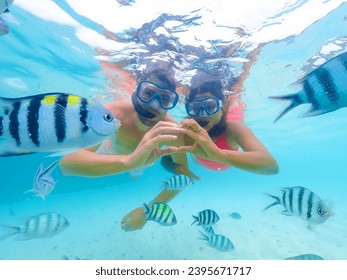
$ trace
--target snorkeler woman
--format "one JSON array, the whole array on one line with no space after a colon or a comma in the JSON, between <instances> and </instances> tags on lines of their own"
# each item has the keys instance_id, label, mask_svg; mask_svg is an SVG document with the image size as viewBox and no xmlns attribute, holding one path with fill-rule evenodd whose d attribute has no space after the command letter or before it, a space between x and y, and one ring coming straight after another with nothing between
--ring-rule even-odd
<instances>
[{"instance_id":1,"label":"snorkeler woman","mask_svg":"<svg viewBox=\"0 0 347 280\"><path fill-rule=\"evenodd\" d=\"M190 92L186 99L186 109L189 119L182 121L180 125L186 135L185 147L192 145L188 149L196 158L199 163L212 170L223 170L232 166L248 171L261 174L277 174L279 169L277 162L249 128L240 121L240 114L243 114L241 102L238 106L230 106L231 95L229 102L225 102L225 97L221 81L211 79L206 81L206 77L201 78L194 76L195 85L191 87ZM243 150L239 152L239 147Z\"/></svg>"}]
</instances>

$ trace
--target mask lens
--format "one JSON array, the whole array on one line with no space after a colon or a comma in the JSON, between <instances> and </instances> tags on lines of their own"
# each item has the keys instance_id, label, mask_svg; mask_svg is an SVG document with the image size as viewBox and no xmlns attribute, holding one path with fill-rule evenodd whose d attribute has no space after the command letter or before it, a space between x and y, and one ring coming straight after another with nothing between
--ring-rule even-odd
<instances>
[{"instance_id":1,"label":"mask lens","mask_svg":"<svg viewBox=\"0 0 347 280\"><path fill-rule=\"evenodd\" d=\"M199 115L200 115L204 110L206 114L211 115L215 114L220 108L221 104L220 105L221 101L214 97L207 97L209 98L197 99L193 100L187 103L186 106L186 110L188 115L195 117Z\"/></svg>"},{"instance_id":2,"label":"mask lens","mask_svg":"<svg viewBox=\"0 0 347 280\"><path fill-rule=\"evenodd\" d=\"M147 81L143 81L139 83L139 84L136 91L137 97L144 103L149 103L156 99L160 104L161 108L166 110L171 109L175 107L178 101L178 94L174 91L170 89L158 86L155 84L151 82Z\"/></svg>"}]
</instances>

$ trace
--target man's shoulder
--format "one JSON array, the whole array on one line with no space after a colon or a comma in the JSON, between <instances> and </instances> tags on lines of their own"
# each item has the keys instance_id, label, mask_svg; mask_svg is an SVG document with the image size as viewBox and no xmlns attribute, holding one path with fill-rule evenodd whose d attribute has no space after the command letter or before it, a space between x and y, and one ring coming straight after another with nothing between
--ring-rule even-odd
<instances>
[{"instance_id":1,"label":"man's shoulder","mask_svg":"<svg viewBox=\"0 0 347 280\"><path fill-rule=\"evenodd\" d=\"M131 102L126 100L118 100L110 102L104 105L109 110L115 115L117 116L125 114L128 114L134 111L134 110L133 106Z\"/></svg>"}]
</instances>

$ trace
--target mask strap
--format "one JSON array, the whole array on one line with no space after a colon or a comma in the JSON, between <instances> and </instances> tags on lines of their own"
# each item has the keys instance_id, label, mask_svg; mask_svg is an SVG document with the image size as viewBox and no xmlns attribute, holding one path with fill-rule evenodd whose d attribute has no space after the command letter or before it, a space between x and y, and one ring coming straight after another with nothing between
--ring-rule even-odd
<instances>
[{"instance_id":1,"label":"mask strap","mask_svg":"<svg viewBox=\"0 0 347 280\"><path fill-rule=\"evenodd\" d=\"M136 112L143 117L151 119L155 117L155 115L149 112L142 107L141 106L138 101L138 99L135 92L134 94L133 92L132 97L132 102Z\"/></svg>"}]
</instances>

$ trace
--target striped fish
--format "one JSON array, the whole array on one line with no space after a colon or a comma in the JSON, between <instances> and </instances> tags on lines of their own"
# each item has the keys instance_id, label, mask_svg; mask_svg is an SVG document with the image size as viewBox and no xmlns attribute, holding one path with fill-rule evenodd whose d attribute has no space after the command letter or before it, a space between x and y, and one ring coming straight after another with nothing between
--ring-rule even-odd
<instances>
[{"instance_id":1,"label":"striped fish","mask_svg":"<svg viewBox=\"0 0 347 280\"><path fill-rule=\"evenodd\" d=\"M33 189L27 191L26 193L31 192L35 195L44 199L50 192L52 192L55 187L56 183L51 174L57 165L59 161L54 161L46 170L41 163L35 175L33 182Z\"/></svg>"},{"instance_id":2,"label":"striped fish","mask_svg":"<svg viewBox=\"0 0 347 280\"><path fill-rule=\"evenodd\" d=\"M286 209L281 213L288 215L298 216L312 223L323 223L329 218L333 215L333 214L329 206L314 193L308 189L303 187L298 186L296 187L290 187L282 189L282 196L280 197L268 194L271 197L276 201L271 204L264 209L265 210L275 205L282 205Z\"/></svg>"},{"instance_id":3,"label":"striped fish","mask_svg":"<svg viewBox=\"0 0 347 280\"><path fill-rule=\"evenodd\" d=\"M25 240L36 238L46 238L51 237L61 232L67 228L70 224L68 220L63 216L59 214L53 212L51 213L47 213L34 216L30 217L24 225L18 227L6 226L2 225L1 227L5 228L9 231L6 234L0 237L0 240L16 234L21 234Z\"/></svg>"},{"instance_id":4,"label":"striped fish","mask_svg":"<svg viewBox=\"0 0 347 280\"><path fill-rule=\"evenodd\" d=\"M206 225L204 226L212 225L219 221L219 217L217 213L209 208L198 213L197 217L193 215L194 221L192 224L192 225L197 222L199 223L196 225Z\"/></svg>"},{"instance_id":5,"label":"striped fish","mask_svg":"<svg viewBox=\"0 0 347 280\"><path fill-rule=\"evenodd\" d=\"M163 183L162 187L171 190L182 190L188 186L194 183L194 181L190 178L187 176L182 174L178 174L178 175L173 176L167 181L163 182Z\"/></svg>"},{"instance_id":6,"label":"striped fish","mask_svg":"<svg viewBox=\"0 0 347 280\"><path fill-rule=\"evenodd\" d=\"M291 102L289 105L274 121L275 122L292 109L302 104L307 103L311 104L311 109L303 115L305 117L314 116L334 111L347 106L347 51L330 60L308 74L295 83L303 88L298 92L293 94L282 96L273 96L268 98L283 100L287 100Z\"/></svg>"},{"instance_id":7,"label":"striped fish","mask_svg":"<svg viewBox=\"0 0 347 280\"><path fill-rule=\"evenodd\" d=\"M321 256L313 254L301 254L303 255L299 255L291 257L286 258L285 260L323 260L325 259L321 257Z\"/></svg>"},{"instance_id":8,"label":"striped fish","mask_svg":"<svg viewBox=\"0 0 347 280\"><path fill-rule=\"evenodd\" d=\"M206 226L204 225L202 226L205 232L210 235L215 234L214 230L212 226Z\"/></svg>"},{"instance_id":9,"label":"striped fish","mask_svg":"<svg viewBox=\"0 0 347 280\"><path fill-rule=\"evenodd\" d=\"M209 246L216 249L220 251L230 251L234 249L234 246L231 240L227 237L223 235L217 234L205 235L204 233L200 232L202 234L203 238L200 238L208 242Z\"/></svg>"},{"instance_id":10,"label":"striped fish","mask_svg":"<svg viewBox=\"0 0 347 280\"><path fill-rule=\"evenodd\" d=\"M116 131L120 124L109 111L100 104L88 99L74 95L61 93L51 93L19 98L6 98L0 97L0 156L9 156L20 155L38 152L57 152L62 154L98 144Z\"/></svg>"},{"instance_id":11,"label":"striped fish","mask_svg":"<svg viewBox=\"0 0 347 280\"><path fill-rule=\"evenodd\" d=\"M170 207L166 203L158 202L151 202L149 206L148 206L144 202L144 210L145 208L144 214L148 214L147 216L147 220L150 220L158 223L162 225L167 226L175 225L177 222L177 220L174 213Z\"/></svg>"}]
</instances>

